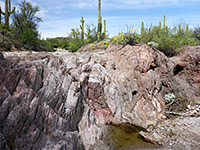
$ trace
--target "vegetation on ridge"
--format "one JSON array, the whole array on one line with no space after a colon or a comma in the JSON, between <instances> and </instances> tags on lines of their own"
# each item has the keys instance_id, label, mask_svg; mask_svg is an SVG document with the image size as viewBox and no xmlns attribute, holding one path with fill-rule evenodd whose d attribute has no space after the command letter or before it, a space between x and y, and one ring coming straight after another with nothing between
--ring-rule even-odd
<instances>
[{"instance_id":1,"label":"vegetation on ridge","mask_svg":"<svg viewBox=\"0 0 200 150\"><path fill-rule=\"evenodd\" d=\"M5 24L1 23L0 26L0 40L4 38L4 42L0 45L0 49L8 51L12 50L12 46L14 48L21 49L21 48L29 50L41 51L45 50L46 51L52 50L51 46L44 40L40 40L40 35L38 31L38 26L42 19L36 15L39 11L39 6L33 6L31 2L27 2L26 0L22 0L20 4L18 4L19 11L15 11L15 9L11 12L10 0L9 1L9 7L8 10L5 10L5 11L10 14L6 15L5 16ZM13 13L12 18L12 22L10 26L9 24L9 15ZM8 0L6 0L4 5L8 5ZM8 6L6 6L6 8L7 9Z\"/></svg>"},{"instance_id":2,"label":"vegetation on ridge","mask_svg":"<svg viewBox=\"0 0 200 150\"><path fill-rule=\"evenodd\" d=\"M89 49L105 49L113 45L124 45L128 44L133 45L137 43L146 44L158 49L163 52L168 56L172 56L184 46L187 45L199 45L200 41L200 27L195 27L194 29L190 29L188 24L179 23L179 25L172 27L168 27L166 24L166 16L164 16L163 21L163 26L161 20L157 26L146 27L144 22L141 23L141 28L140 30L127 27L127 32L120 32L113 37L109 39L106 28L106 20L104 20L104 29L102 25L101 6L101 0L98 0L98 20L97 27L94 25L89 25L85 24L86 20L82 17L80 21L80 28L73 28L67 37L53 38L47 38L46 40L42 40L38 31L38 26L42 19L36 15L39 11L39 6L34 6L29 2L22 0L19 5L18 3L19 11L11 10L11 4L10 0L5 0L5 10L8 14L4 13L0 7L0 16L4 15L5 23L0 22L0 42L1 40L0 49L3 50L10 51L14 47L18 49L25 48L23 49L38 51L51 51L55 48L59 48L68 50L72 52L76 52L81 47L89 44ZM12 22L9 27L9 18L12 13Z\"/></svg>"}]
</instances>

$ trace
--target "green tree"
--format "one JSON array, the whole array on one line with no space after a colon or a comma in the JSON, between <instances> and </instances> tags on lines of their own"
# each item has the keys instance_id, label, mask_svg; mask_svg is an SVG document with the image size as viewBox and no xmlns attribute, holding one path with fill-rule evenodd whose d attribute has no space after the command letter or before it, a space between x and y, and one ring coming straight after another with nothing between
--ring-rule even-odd
<instances>
[{"instance_id":1,"label":"green tree","mask_svg":"<svg viewBox=\"0 0 200 150\"><path fill-rule=\"evenodd\" d=\"M39 38L40 36L38 30L37 30L39 22L43 21L42 20L41 18L37 16L37 14L39 11L39 6L34 6L30 3L32 2L27 2L26 0L22 0L20 4L19 5L19 11L15 12L12 19L13 19L13 24L14 30L16 37L17 38L22 42L25 48L32 50L38 50L41 42Z\"/></svg>"}]
</instances>

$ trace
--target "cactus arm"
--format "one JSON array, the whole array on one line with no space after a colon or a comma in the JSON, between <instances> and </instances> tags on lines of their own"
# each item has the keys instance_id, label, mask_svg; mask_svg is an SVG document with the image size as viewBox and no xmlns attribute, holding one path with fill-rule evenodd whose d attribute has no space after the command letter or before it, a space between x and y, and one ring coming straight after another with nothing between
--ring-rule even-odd
<instances>
[{"instance_id":1,"label":"cactus arm","mask_svg":"<svg viewBox=\"0 0 200 150\"><path fill-rule=\"evenodd\" d=\"M8 5L9 6L8 11L11 11L11 4L10 0L9 0Z\"/></svg>"},{"instance_id":2,"label":"cactus arm","mask_svg":"<svg viewBox=\"0 0 200 150\"><path fill-rule=\"evenodd\" d=\"M12 11L9 11L9 15L10 14L14 13L16 8L14 7Z\"/></svg>"},{"instance_id":3,"label":"cactus arm","mask_svg":"<svg viewBox=\"0 0 200 150\"><path fill-rule=\"evenodd\" d=\"M15 6L11 12L11 1L9 0L9 6L8 10L9 14L10 14L14 13L15 9Z\"/></svg>"},{"instance_id":4,"label":"cactus arm","mask_svg":"<svg viewBox=\"0 0 200 150\"><path fill-rule=\"evenodd\" d=\"M6 14L1 10L1 12L4 16Z\"/></svg>"},{"instance_id":5,"label":"cactus arm","mask_svg":"<svg viewBox=\"0 0 200 150\"><path fill-rule=\"evenodd\" d=\"M4 13L3 11L0 6L0 13L4 15L5 15L5 11Z\"/></svg>"}]
</instances>

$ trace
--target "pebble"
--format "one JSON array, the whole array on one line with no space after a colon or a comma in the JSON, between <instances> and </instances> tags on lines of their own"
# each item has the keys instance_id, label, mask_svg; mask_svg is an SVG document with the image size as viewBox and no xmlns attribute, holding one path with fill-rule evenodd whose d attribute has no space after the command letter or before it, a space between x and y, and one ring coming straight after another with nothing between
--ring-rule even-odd
<instances>
[{"instance_id":1,"label":"pebble","mask_svg":"<svg viewBox=\"0 0 200 150\"><path fill-rule=\"evenodd\" d=\"M188 105L185 113L183 113L183 116L189 115L189 116L193 117L198 115L199 117L200 115L198 112L200 112L200 105L196 104L195 106Z\"/></svg>"},{"instance_id":2,"label":"pebble","mask_svg":"<svg viewBox=\"0 0 200 150\"><path fill-rule=\"evenodd\" d=\"M192 113L197 114L197 111L195 110L193 110Z\"/></svg>"},{"instance_id":3,"label":"pebble","mask_svg":"<svg viewBox=\"0 0 200 150\"><path fill-rule=\"evenodd\" d=\"M190 111L191 109L191 105L188 105L187 107Z\"/></svg>"}]
</instances>

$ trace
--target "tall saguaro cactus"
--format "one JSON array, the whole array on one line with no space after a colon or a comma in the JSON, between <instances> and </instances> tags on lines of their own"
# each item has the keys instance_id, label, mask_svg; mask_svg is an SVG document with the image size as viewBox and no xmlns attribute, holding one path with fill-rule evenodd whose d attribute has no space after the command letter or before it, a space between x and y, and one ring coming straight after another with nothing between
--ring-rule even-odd
<instances>
[{"instance_id":1,"label":"tall saguaro cactus","mask_svg":"<svg viewBox=\"0 0 200 150\"><path fill-rule=\"evenodd\" d=\"M186 33L190 32L189 31L189 25L187 23L186 28Z\"/></svg>"},{"instance_id":2,"label":"tall saguaro cactus","mask_svg":"<svg viewBox=\"0 0 200 150\"><path fill-rule=\"evenodd\" d=\"M163 26L164 31L166 29L165 22L166 16L164 14Z\"/></svg>"},{"instance_id":3,"label":"tall saguaro cactus","mask_svg":"<svg viewBox=\"0 0 200 150\"><path fill-rule=\"evenodd\" d=\"M83 16L82 19L79 21L81 22L80 29L82 30L81 35L81 39L83 42L84 38L84 24L85 22Z\"/></svg>"},{"instance_id":4,"label":"tall saguaro cactus","mask_svg":"<svg viewBox=\"0 0 200 150\"><path fill-rule=\"evenodd\" d=\"M161 28L161 21L159 21L159 31Z\"/></svg>"},{"instance_id":5,"label":"tall saguaro cactus","mask_svg":"<svg viewBox=\"0 0 200 150\"><path fill-rule=\"evenodd\" d=\"M141 36L143 34L145 29L144 26L144 22L142 22L141 27Z\"/></svg>"},{"instance_id":6,"label":"tall saguaro cactus","mask_svg":"<svg viewBox=\"0 0 200 150\"><path fill-rule=\"evenodd\" d=\"M15 12L15 6L11 12L11 1L9 0L10 1L6 0L5 1L5 11L4 13L1 9L1 13L5 16L5 24L8 28L9 26L9 18L11 14Z\"/></svg>"},{"instance_id":7,"label":"tall saguaro cactus","mask_svg":"<svg viewBox=\"0 0 200 150\"><path fill-rule=\"evenodd\" d=\"M101 11L101 0L98 0L98 27L97 36L97 40L100 40L102 28L102 24Z\"/></svg>"},{"instance_id":8,"label":"tall saguaro cactus","mask_svg":"<svg viewBox=\"0 0 200 150\"><path fill-rule=\"evenodd\" d=\"M106 20L104 20L104 38L106 38Z\"/></svg>"}]
</instances>

